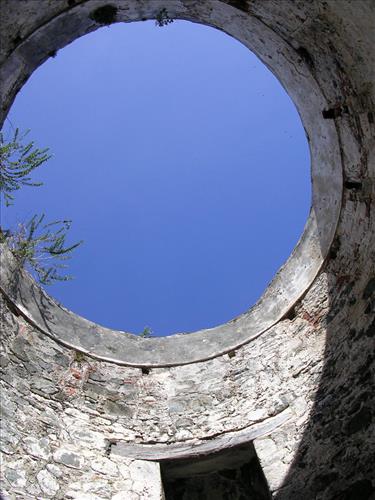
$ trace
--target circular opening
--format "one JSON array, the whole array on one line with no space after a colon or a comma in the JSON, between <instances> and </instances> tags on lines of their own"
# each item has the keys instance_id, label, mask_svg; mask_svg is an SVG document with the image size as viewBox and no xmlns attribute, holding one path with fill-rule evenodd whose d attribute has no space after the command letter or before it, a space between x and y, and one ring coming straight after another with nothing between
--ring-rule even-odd
<instances>
[{"instance_id":1,"label":"circular opening","mask_svg":"<svg viewBox=\"0 0 375 500\"><path fill-rule=\"evenodd\" d=\"M312 185L312 206L303 234L287 261L280 269L257 303L244 314L227 323L214 328L185 335L147 339L102 327L66 310L54 301L24 273L16 274L15 261L2 244L1 290L27 320L45 333L68 347L88 354L96 358L130 366L150 367L173 366L203 361L230 352L266 332L279 321L288 316L291 309L311 285L319 272L329 251L335 233L341 205L342 185L342 159L334 120L323 120L322 111L330 106L312 73L308 58L301 56L301 50L295 50L293 43L288 43L258 19L222 2L215 2L209 10L205 3L182 4L173 0L167 5L170 18L189 20L219 28L240 41L268 65L287 90L300 113L310 144ZM56 50L62 48L77 38L100 27L91 15L97 6L96 2L89 1L73 7L44 22L9 49L8 55L0 68L0 80L3 99L3 121L15 96L32 72ZM127 0L128 8L116 10L116 22L127 22L157 18L158 6L146 0L142 5L145 9L140 13L137 2Z\"/></svg>"},{"instance_id":2,"label":"circular opening","mask_svg":"<svg viewBox=\"0 0 375 500\"><path fill-rule=\"evenodd\" d=\"M31 130L30 136L39 146L49 146L54 158L35 172L34 178L43 181L44 187L22 189L16 196L15 205L4 212L4 222L13 227L36 213L46 213L46 220L72 219L71 242L84 239L84 245L74 252L67 271L77 277L71 282L56 282L48 291L69 309L100 324L137 333L149 326L156 335L192 331L226 322L252 306L290 254L301 234L310 209L310 172L308 147L303 127L294 105L275 77L246 47L224 33L202 25L179 21L161 29L149 21L105 28L83 37L64 49L38 69L17 97L6 124L8 136L12 134L10 123Z\"/></svg>"}]
</instances>

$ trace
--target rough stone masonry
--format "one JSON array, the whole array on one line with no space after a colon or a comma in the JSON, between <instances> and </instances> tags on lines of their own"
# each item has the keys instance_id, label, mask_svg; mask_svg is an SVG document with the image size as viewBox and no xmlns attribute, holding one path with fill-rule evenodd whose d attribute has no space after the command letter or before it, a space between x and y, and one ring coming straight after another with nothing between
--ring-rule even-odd
<instances>
[{"instance_id":1,"label":"rough stone masonry","mask_svg":"<svg viewBox=\"0 0 375 500\"><path fill-rule=\"evenodd\" d=\"M214 26L231 34L255 52L278 77L297 106L310 143L312 162L313 206L301 242L257 305L240 317L216 329L163 339L143 339L101 328L64 310L23 272L15 276L13 257L3 245L1 260L1 452L1 489L4 499L151 500L242 499L313 500L364 500L375 499L374 376L375 290L375 90L375 3L369 0L2 0L0 60L1 120L5 118L16 95L33 71L55 52L78 37L113 22L155 19L164 8L171 19L181 18Z\"/></svg>"}]
</instances>

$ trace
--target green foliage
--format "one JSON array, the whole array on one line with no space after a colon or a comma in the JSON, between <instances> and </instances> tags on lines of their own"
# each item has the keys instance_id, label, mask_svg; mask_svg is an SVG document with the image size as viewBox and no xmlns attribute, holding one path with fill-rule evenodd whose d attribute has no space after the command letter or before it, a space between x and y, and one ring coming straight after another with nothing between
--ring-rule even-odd
<instances>
[{"instance_id":1,"label":"green foliage","mask_svg":"<svg viewBox=\"0 0 375 500\"><path fill-rule=\"evenodd\" d=\"M67 267L63 262L71 258L71 252L80 245L82 241L69 246L66 242L67 234L71 225L71 220L61 220L45 223L45 214L35 215L26 223L20 223L14 231L0 229L0 242L6 242L16 259L20 268L26 268L41 284L48 285L55 281L64 281L72 279L72 276L66 275L61 271ZM32 181L30 175L38 167L44 163L52 156L48 154L48 148L42 150L34 147L34 141L24 145L22 141L28 132L22 135L16 129L12 140L6 144L2 133L0 133L0 192L4 194L5 206L12 205L14 200L13 192L18 190L23 186L39 186L43 183Z\"/></svg>"},{"instance_id":2,"label":"green foliage","mask_svg":"<svg viewBox=\"0 0 375 500\"><path fill-rule=\"evenodd\" d=\"M23 186L42 186L41 182L32 182L30 175L34 170L44 163L52 156L48 154L48 148L42 150L35 147L33 141L23 146L22 141L29 131L20 136L19 129L16 129L12 140L8 143L4 141L3 133L0 133L0 192L3 193L6 206L12 205L14 200L13 192L18 190Z\"/></svg>"},{"instance_id":3,"label":"green foliage","mask_svg":"<svg viewBox=\"0 0 375 500\"><path fill-rule=\"evenodd\" d=\"M146 326L143 330L139 335L140 337L145 338L150 338L153 334L153 332L150 327Z\"/></svg>"},{"instance_id":4,"label":"green foliage","mask_svg":"<svg viewBox=\"0 0 375 500\"><path fill-rule=\"evenodd\" d=\"M85 354L79 351L74 351L73 357L73 361L78 362L76 363L81 363L86 360L85 355Z\"/></svg>"},{"instance_id":5,"label":"green foliage","mask_svg":"<svg viewBox=\"0 0 375 500\"><path fill-rule=\"evenodd\" d=\"M60 272L67 267L63 262L71 258L71 252L80 245L82 241L69 246L66 245L66 237L71 224L71 220L62 220L44 224L45 214L41 215L35 215L26 223L19 224L17 230L13 232L7 231L7 233L1 232L1 239L6 242L17 260L20 268L26 268L41 284L48 285L55 281L67 281L73 277Z\"/></svg>"},{"instance_id":6,"label":"green foliage","mask_svg":"<svg viewBox=\"0 0 375 500\"><path fill-rule=\"evenodd\" d=\"M155 22L156 26L162 27L167 25L173 22L174 21L169 15L166 8L162 8L158 13L156 16L156 18Z\"/></svg>"}]
</instances>

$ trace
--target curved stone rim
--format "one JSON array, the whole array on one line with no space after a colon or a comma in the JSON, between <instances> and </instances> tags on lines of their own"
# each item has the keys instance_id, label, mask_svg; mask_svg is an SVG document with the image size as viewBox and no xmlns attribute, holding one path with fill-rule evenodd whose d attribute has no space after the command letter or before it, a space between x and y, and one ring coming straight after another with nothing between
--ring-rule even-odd
<instances>
[{"instance_id":1,"label":"curved stone rim","mask_svg":"<svg viewBox=\"0 0 375 500\"><path fill-rule=\"evenodd\" d=\"M311 211L302 236L287 261L278 272L258 302L247 312L223 325L186 335L180 334L162 338L144 339L125 332L110 330L85 319L67 310L41 289L26 272L16 272L17 263L6 248L2 246L1 285L2 291L27 320L44 333L66 346L98 359L124 365L139 367L167 367L205 361L232 351L261 335L282 319L313 283L327 255L335 233L341 206L342 186L342 168L339 142L334 120L323 120L322 111L328 105L308 66L294 49L259 20L221 2L210 1L200 5L194 5L191 12L179 2L171 1L169 5L170 16L212 26L227 32L253 51L281 81L298 109L310 143L312 179L313 187ZM57 43L60 49L77 38L99 27L89 16L99 3L95 0L88 0L48 21L26 38L9 56L0 68L0 80L8 109L22 84L56 47L50 44ZM155 19L158 7L149 1L147 11L140 13L134 8L119 10L117 21L129 22L147 18ZM134 0L127 0L128 7L135 7ZM209 3L213 10L206 9Z\"/></svg>"}]
</instances>

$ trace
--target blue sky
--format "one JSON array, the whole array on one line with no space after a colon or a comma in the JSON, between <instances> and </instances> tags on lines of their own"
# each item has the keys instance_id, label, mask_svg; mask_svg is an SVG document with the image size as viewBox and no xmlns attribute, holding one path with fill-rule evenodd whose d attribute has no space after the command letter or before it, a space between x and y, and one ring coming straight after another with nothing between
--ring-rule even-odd
<instances>
[{"instance_id":1,"label":"blue sky","mask_svg":"<svg viewBox=\"0 0 375 500\"><path fill-rule=\"evenodd\" d=\"M73 219L70 242L85 240L69 263L69 272L75 276L75 280L48 286L48 292L71 310L105 326L138 334L147 325L158 335L192 331L226 322L254 304L278 269L285 261L301 235L310 208L311 194L308 144L296 109L276 78L251 52L234 39L215 29L183 21L160 28L149 22L113 25L81 38L59 52L36 71L18 95L9 115L11 123L22 130L31 129L29 136L40 147L49 147L54 157L34 174L34 180L43 181L44 186L38 188L26 187L17 193L14 206L2 210L2 227L8 227L44 211L48 219ZM10 134L10 122L6 121L4 131Z\"/></svg>"}]
</instances>

